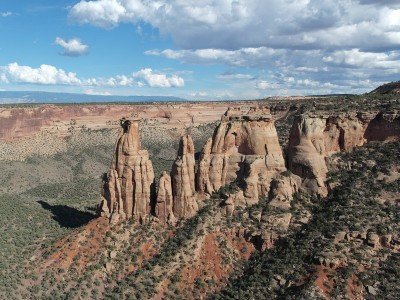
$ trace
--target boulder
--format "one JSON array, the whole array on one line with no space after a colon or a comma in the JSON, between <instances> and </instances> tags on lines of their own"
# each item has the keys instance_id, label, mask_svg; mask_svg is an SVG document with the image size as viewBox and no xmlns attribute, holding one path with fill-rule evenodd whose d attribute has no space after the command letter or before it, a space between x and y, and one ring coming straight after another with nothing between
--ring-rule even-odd
<instances>
[{"instance_id":1,"label":"boulder","mask_svg":"<svg viewBox=\"0 0 400 300\"><path fill-rule=\"evenodd\" d=\"M375 296L377 295L377 291L376 290L373 286L367 285L366 288L367 292L372 295Z\"/></svg>"},{"instance_id":2,"label":"boulder","mask_svg":"<svg viewBox=\"0 0 400 300\"><path fill-rule=\"evenodd\" d=\"M367 245L372 247L374 248L378 248L380 244L380 240L379 235L373 232L368 232L367 234L366 241Z\"/></svg>"},{"instance_id":3,"label":"boulder","mask_svg":"<svg viewBox=\"0 0 400 300\"><path fill-rule=\"evenodd\" d=\"M276 178L272 179L271 184L269 195L270 201L268 205L272 207L283 209L289 209L291 206L291 202L293 199L293 193L298 192L301 185L301 177L292 174L288 176L280 176Z\"/></svg>"}]
</instances>

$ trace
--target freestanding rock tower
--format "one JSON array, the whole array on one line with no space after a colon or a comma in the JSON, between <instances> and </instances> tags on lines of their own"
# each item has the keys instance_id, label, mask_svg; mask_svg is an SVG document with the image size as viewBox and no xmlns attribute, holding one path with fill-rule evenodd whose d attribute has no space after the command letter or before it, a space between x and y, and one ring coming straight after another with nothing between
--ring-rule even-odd
<instances>
[{"instance_id":1,"label":"freestanding rock tower","mask_svg":"<svg viewBox=\"0 0 400 300\"><path fill-rule=\"evenodd\" d=\"M137 221L144 222L146 218L151 212L151 204L154 197L154 175L152 163L149 159L148 151L141 149L139 134L139 119L124 119L120 121L122 127L115 146L114 154L108 175L104 176L102 192L103 199L100 208L101 214L110 217L111 222L116 222L120 220L133 218Z\"/></svg>"},{"instance_id":2,"label":"freestanding rock tower","mask_svg":"<svg viewBox=\"0 0 400 300\"><path fill-rule=\"evenodd\" d=\"M178 152L178 156L172 167L171 175L172 181L172 190L174 198L173 207L173 212L176 217L187 218L192 216L198 211L198 206L195 197L195 170L194 147L192 139L190 135L186 135L181 138Z\"/></svg>"}]
</instances>

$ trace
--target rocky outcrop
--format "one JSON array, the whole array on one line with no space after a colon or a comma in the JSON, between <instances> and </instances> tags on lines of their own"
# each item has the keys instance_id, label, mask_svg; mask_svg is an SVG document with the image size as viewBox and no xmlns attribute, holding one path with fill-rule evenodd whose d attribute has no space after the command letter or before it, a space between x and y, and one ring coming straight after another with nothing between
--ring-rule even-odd
<instances>
[{"instance_id":1,"label":"rocky outcrop","mask_svg":"<svg viewBox=\"0 0 400 300\"><path fill-rule=\"evenodd\" d=\"M175 223L175 219L173 211L173 197L171 179L170 174L169 176L165 170L161 175L159 183L157 194L157 201L155 210L155 214L163 225L167 224L171 225Z\"/></svg>"},{"instance_id":2,"label":"rocky outcrop","mask_svg":"<svg viewBox=\"0 0 400 300\"><path fill-rule=\"evenodd\" d=\"M154 175L152 163L149 159L148 151L141 149L139 135L139 120L135 119L121 119L121 131L117 139L113 159L108 173L103 180L103 190L102 192L103 200L100 206L101 214L110 217L112 222L116 222L120 220L133 218L140 222L144 222L146 218L150 213L150 205L154 195L153 191L154 187Z\"/></svg>"},{"instance_id":3,"label":"rocky outcrop","mask_svg":"<svg viewBox=\"0 0 400 300\"><path fill-rule=\"evenodd\" d=\"M350 151L355 147L360 146L369 141L384 141L400 137L400 117L397 111L382 113L352 113L334 116L323 115L303 114L296 116L290 134L287 152L287 158L288 168L295 174L303 178L303 188L308 192L325 196L327 195L327 189L325 185L326 174L328 170L325 160L328 156L341 151Z\"/></svg>"},{"instance_id":4,"label":"rocky outcrop","mask_svg":"<svg viewBox=\"0 0 400 300\"><path fill-rule=\"evenodd\" d=\"M271 207L282 209L290 209L291 205L291 201L293 200L293 194L299 191L301 184L301 178L293 174L289 176L279 176L272 180L270 189L269 196L270 201L268 205Z\"/></svg>"},{"instance_id":5,"label":"rocky outcrop","mask_svg":"<svg viewBox=\"0 0 400 300\"><path fill-rule=\"evenodd\" d=\"M327 190L324 182L326 178L327 169L325 157L342 150L347 151L364 143L364 134L367 124L355 115L342 117L338 117L314 115L297 115L290 133L289 142L287 151L288 163L288 168L295 174L303 178L303 185L307 191L318 194L323 196L327 196Z\"/></svg>"},{"instance_id":6,"label":"rocky outcrop","mask_svg":"<svg viewBox=\"0 0 400 300\"><path fill-rule=\"evenodd\" d=\"M210 176L211 156L212 138L209 138L205 144L201 152L198 165L198 170L196 176L196 189L198 193L203 194L210 194L214 191L214 187L211 183Z\"/></svg>"},{"instance_id":7,"label":"rocky outcrop","mask_svg":"<svg viewBox=\"0 0 400 300\"><path fill-rule=\"evenodd\" d=\"M400 111L390 111L388 112L382 112L377 114L375 118L370 121L365 131L364 136L367 141L383 141L392 140L396 139L400 137Z\"/></svg>"},{"instance_id":8,"label":"rocky outcrop","mask_svg":"<svg viewBox=\"0 0 400 300\"><path fill-rule=\"evenodd\" d=\"M198 208L195 192L195 170L194 147L192 139L190 135L187 135L182 137L180 142L177 159L173 165L171 173L173 198L173 212L175 217L180 218L185 218L193 216L197 212Z\"/></svg>"},{"instance_id":9,"label":"rocky outcrop","mask_svg":"<svg viewBox=\"0 0 400 300\"><path fill-rule=\"evenodd\" d=\"M228 217L232 216L234 212L235 206L235 205L239 205L243 206L244 202L244 198L243 191L240 190L233 193L229 193L221 204L222 210L221 209L222 214Z\"/></svg>"},{"instance_id":10,"label":"rocky outcrop","mask_svg":"<svg viewBox=\"0 0 400 300\"><path fill-rule=\"evenodd\" d=\"M269 108L251 108L246 110L240 109L229 109L222 118L220 123L213 136L212 140L208 140L201 153L200 158L197 176L197 188L200 193L211 193L232 182L237 181L243 187L245 200L248 205L257 203L260 195L267 195L271 179L280 172L286 169L281 147L280 147L277 134L272 117L269 113Z\"/></svg>"},{"instance_id":11,"label":"rocky outcrop","mask_svg":"<svg viewBox=\"0 0 400 300\"><path fill-rule=\"evenodd\" d=\"M177 158L173 165L170 177L165 171L160 178L157 197L155 197L153 168L147 151L141 149L139 137L139 121L135 119L121 119L122 128L118 137L110 170L103 179L102 202L99 206L99 212L114 222L131 218L143 222L151 214L157 217L162 224L174 224L176 218L189 218L197 212L202 200L221 188L235 182L237 191L230 190L221 205L223 215L229 216L233 214L235 207L251 206L259 202L260 197L268 197L268 206L285 210L290 208L294 192L305 191L323 196L327 195L327 188L325 184L327 169L326 158L339 151L348 151L370 140L386 140L400 137L400 118L398 112L374 113L357 113L335 116L307 114L297 115L291 130L287 151L287 165L291 172L287 172L283 155L279 142L273 119L267 107L229 109L222 117L220 125L216 129L212 138L206 142L200 155L197 173L195 176L194 142L189 134L181 138ZM259 213L249 216L258 221L266 218Z\"/></svg>"}]
</instances>

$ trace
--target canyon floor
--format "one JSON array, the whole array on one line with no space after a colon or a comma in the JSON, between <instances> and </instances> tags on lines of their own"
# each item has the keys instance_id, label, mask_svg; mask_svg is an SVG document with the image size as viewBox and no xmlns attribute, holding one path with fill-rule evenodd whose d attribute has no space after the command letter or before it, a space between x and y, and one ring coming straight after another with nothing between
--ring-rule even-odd
<instances>
[{"instance_id":1,"label":"canyon floor","mask_svg":"<svg viewBox=\"0 0 400 300\"><path fill-rule=\"evenodd\" d=\"M400 102L397 94L373 95L270 99L260 101L188 103L53 105L6 105L0 107L0 271L0 299L343 299L397 299L400 294L400 195L400 145L397 139L365 144L350 151L334 154L328 168L326 182L329 192L325 198L296 191L288 209L271 209L264 198L248 209L236 209L231 219L223 216L220 209L221 201L235 186L227 185L212 194L209 200L192 218L181 220L174 226L161 226L157 223L133 224L129 221L112 224L97 214L103 174L108 172L122 117L140 117L140 145L149 152L157 183L162 170L170 170L176 158L181 135L190 133L193 139L196 162L204 144L213 134L228 107L268 106L273 114L281 148L285 157L293 120L301 113L320 115L400 111ZM284 230L275 224L269 242L259 240L261 228L257 213L266 211L269 217L281 220L283 215L290 213L296 221Z\"/></svg>"}]
</instances>

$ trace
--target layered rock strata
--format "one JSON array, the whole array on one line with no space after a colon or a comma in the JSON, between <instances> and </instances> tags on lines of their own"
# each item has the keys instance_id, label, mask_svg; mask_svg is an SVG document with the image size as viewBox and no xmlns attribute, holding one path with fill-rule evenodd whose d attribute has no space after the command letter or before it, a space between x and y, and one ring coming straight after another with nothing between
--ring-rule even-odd
<instances>
[{"instance_id":1,"label":"layered rock strata","mask_svg":"<svg viewBox=\"0 0 400 300\"><path fill-rule=\"evenodd\" d=\"M209 194L234 181L239 181L239 183L244 189L244 203L250 205L258 202L259 196L268 194L270 182L273 177L280 172L286 170L282 150L279 144L277 133L274 125L274 121L267 108L251 108L246 111L238 109L229 109L222 118L220 124L216 130L212 139L208 140L201 152L196 182L197 182L197 189L200 194Z\"/></svg>"},{"instance_id":2,"label":"layered rock strata","mask_svg":"<svg viewBox=\"0 0 400 300\"><path fill-rule=\"evenodd\" d=\"M369 141L383 141L400 137L400 118L398 112L391 112L387 113L357 113L333 116L323 115L304 114L296 116L290 134L287 152L287 161L288 167L293 173L303 178L303 187L307 192L317 194L322 196L326 196L328 192L325 184L326 176L328 170L325 158L333 154L342 151L350 151L355 147L360 146Z\"/></svg>"},{"instance_id":3,"label":"layered rock strata","mask_svg":"<svg viewBox=\"0 0 400 300\"><path fill-rule=\"evenodd\" d=\"M103 181L103 188L102 192L103 200L100 206L101 214L110 217L111 221L116 222L119 220L135 218L138 222L144 222L146 218L151 212L151 201L154 196L154 175L152 163L149 159L148 150L142 150L140 145L139 132L139 119L121 119L121 131L117 139L114 154L109 172Z\"/></svg>"},{"instance_id":4,"label":"layered rock strata","mask_svg":"<svg viewBox=\"0 0 400 300\"><path fill-rule=\"evenodd\" d=\"M286 172L285 162L273 119L267 107L230 109L222 116L220 124L215 131L213 137L208 140L201 151L196 176L193 139L188 134L181 138L177 158L173 165L170 175L165 171L160 178L157 197L154 192L154 176L152 164L147 151L141 149L139 137L139 121L135 119L121 119L121 130L116 143L114 156L109 172L103 177L102 200L99 209L101 215L109 217L112 222L132 218L143 223L150 214L157 217L162 224L174 224L177 218L189 218L197 212L202 200L206 199L209 195L232 182L236 182L240 190L227 194L221 206L224 215L231 216L236 206L250 206L259 202L261 196L268 197L268 206L286 210L290 208L294 192L303 191L324 196L328 193L325 182L327 171L326 158L340 151L348 151L369 141L377 140L382 141L398 138L400 134L400 118L398 112L374 113L358 113L335 116L307 114L297 115L291 130L287 150L287 165L293 174ZM260 221L267 222L270 215L260 212L251 217ZM285 216L286 224L289 217Z\"/></svg>"}]
</instances>

